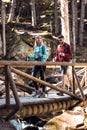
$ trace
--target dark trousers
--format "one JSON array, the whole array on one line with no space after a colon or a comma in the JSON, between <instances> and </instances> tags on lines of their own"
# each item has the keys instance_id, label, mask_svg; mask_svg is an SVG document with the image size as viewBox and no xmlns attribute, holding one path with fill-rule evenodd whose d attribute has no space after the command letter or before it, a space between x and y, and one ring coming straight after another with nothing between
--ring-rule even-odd
<instances>
[{"instance_id":1,"label":"dark trousers","mask_svg":"<svg viewBox=\"0 0 87 130\"><path fill-rule=\"evenodd\" d=\"M66 74L67 72L68 66L61 66L61 72L62 74Z\"/></svg>"},{"instance_id":2,"label":"dark trousers","mask_svg":"<svg viewBox=\"0 0 87 130\"><path fill-rule=\"evenodd\" d=\"M41 80L45 81L43 80L45 80L44 75L46 67L44 66L34 66L33 70L32 71L32 76L36 77L38 72L40 73ZM33 81L34 85L36 89L37 91L38 89L37 82ZM45 86L43 85L41 85L43 93L44 91L45 93Z\"/></svg>"}]
</instances>

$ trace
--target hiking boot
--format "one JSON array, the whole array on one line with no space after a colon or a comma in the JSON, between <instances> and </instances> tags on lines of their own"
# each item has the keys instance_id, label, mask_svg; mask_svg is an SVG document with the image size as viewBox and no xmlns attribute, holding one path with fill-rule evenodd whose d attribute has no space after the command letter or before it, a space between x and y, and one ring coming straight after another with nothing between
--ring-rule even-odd
<instances>
[{"instance_id":1,"label":"hiking boot","mask_svg":"<svg viewBox=\"0 0 87 130\"><path fill-rule=\"evenodd\" d=\"M62 92L58 92L57 95L60 96L64 96L64 94Z\"/></svg>"},{"instance_id":2,"label":"hiking boot","mask_svg":"<svg viewBox=\"0 0 87 130\"><path fill-rule=\"evenodd\" d=\"M72 87L69 87L68 90L69 93L73 93Z\"/></svg>"},{"instance_id":3,"label":"hiking boot","mask_svg":"<svg viewBox=\"0 0 87 130\"><path fill-rule=\"evenodd\" d=\"M39 98L45 98L45 92L41 92L38 97Z\"/></svg>"}]
</instances>

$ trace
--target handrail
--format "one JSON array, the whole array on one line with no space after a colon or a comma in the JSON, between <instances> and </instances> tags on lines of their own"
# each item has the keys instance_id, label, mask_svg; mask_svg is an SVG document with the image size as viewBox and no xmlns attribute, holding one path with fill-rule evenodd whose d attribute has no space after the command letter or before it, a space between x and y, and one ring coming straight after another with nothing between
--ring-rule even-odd
<instances>
[{"instance_id":1,"label":"handrail","mask_svg":"<svg viewBox=\"0 0 87 130\"><path fill-rule=\"evenodd\" d=\"M87 66L87 63L78 63L64 62L51 62L53 61L47 62L49 61L45 62L31 61L13 61L1 60L0 62L0 66L3 67L6 65L10 66L19 67L26 67L24 66L29 67L35 65L39 65L43 66L41 65L52 66L62 66L60 65L65 66L72 66L79 67L83 67Z\"/></svg>"}]
</instances>

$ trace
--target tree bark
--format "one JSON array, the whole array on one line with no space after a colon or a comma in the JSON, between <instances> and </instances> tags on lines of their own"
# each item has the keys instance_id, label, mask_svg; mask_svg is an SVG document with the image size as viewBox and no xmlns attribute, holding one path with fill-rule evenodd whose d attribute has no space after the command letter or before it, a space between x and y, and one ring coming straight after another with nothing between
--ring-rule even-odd
<instances>
[{"instance_id":1,"label":"tree bark","mask_svg":"<svg viewBox=\"0 0 87 130\"><path fill-rule=\"evenodd\" d=\"M69 28L69 18L68 5L68 0L60 0L61 3L60 3L61 17L61 30L62 34L65 36L65 41L69 43L70 43L70 39Z\"/></svg>"},{"instance_id":2,"label":"tree bark","mask_svg":"<svg viewBox=\"0 0 87 130\"><path fill-rule=\"evenodd\" d=\"M6 55L6 38L5 29L6 31L5 27L5 23L6 19L5 21L6 15L5 8L5 4L2 0L2 7L1 11L3 12L1 12L2 16L1 14L2 19L1 17L2 21L2 26L3 30L2 28L3 33L2 31L3 41L2 47L3 53L3 57L7 56Z\"/></svg>"},{"instance_id":3,"label":"tree bark","mask_svg":"<svg viewBox=\"0 0 87 130\"><path fill-rule=\"evenodd\" d=\"M55 21L55 35L59 34L58 33L58 27L59 29L58 24L58 10L57 9L58 5L57 1L59 0L54 0L54 9Z\"/></svg>"},{"instance_id":4,"label":"tree bark","mask_svg":"<svg viewBox=\"0 0 87 130\"><path fill-rule=\"evenodd\" d=\"M77 14L76 10L77 6L76 8L77 3L76 5L77 1L76 0L72 0L72 36L73 50L73 58L75 61L76 57L75 59L76 53L76 29L77 27L76 26L77 16L76 12Z\"/></svg>"},{"instance_id":5,"label":"tree bark","mask_svg":"<svg viewBox=\"0 0 87 130\"><path fill-rule=\"evenodd\" d=\"M13 0L11 2L11 7L8 20L7 22L12 22L14 18L15 5L15 2L17 1Z\"/></svg>"},{"instance_id":6,"label":"tree bark","mask_svg":"<svg viewBox=\"0 0 87 130\"><path fill-rule=\"evenodd\" d=\"M79 34L79 43L82 47L83 43L83 38L84 26L84 22L85 10L85 0L81 0L81 8L80 17L80 21Z\"/></svg>"},{"instance_id":7,"label":"tree bark","mask_svg":"<svg viewBox=\"0 0 87 130\"><path fill-rule=\"evenodd\" d=\"M35 5L35 0L31 0L31 13L32 21L32 25L33 27L37 26L36 14Z\"/></svg>"}]
</instances>

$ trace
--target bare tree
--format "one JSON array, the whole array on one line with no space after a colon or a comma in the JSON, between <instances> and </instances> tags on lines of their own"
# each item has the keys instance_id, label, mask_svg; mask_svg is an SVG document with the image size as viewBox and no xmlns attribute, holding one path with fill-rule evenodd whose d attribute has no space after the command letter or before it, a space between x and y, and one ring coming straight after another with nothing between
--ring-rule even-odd
<instances>
[{"instance_id":1,"label":"bare tree","mask_svg":"<svg viewBox=\"0 0 87 130\"><path fill-rule=\"evenodd\" d=\"M5 5L5 4L2 0L2 5L1 12L2 16L1 14L2 19L1 17L2 21L2 30L3 42L2 46L3 54L3 58L6 54L6 36L5 29L6 31L5 27L5 23L6 19L5 21L6 16Z\"/></svg>"},{"instance_id":2,"label":"bare tree","mask_svg":"<svg viewBox=\"0 0 87 130\"><path fill-rule=\"evenodd\" d=\"M0 36L0 55L2 58L2 44L1 33Z\"/></svg>"},{"instance_id":3,"label":"bare tree","mask_svg":"<svg viewBox=\"0 0 87 130\"><path fill-rule=\"evenodd\" d=\"M75 60L76 50L76 37L77 33L76 35L77 29L77 0L72 0L72 36L73 50L73 57Z\"/></svg>"},{"instance_id":4,"label":"bare tree","mask_svg":"<svg viewBox=\"0 0 87 130\"><path fill-rule=\"evenodd\" d=\"M32 22L32 26L35 26L33 27L37 26L36 14L35 5L35 0L31 0L31 12Z\"/></svg>"},{"instance_id":5,"label":"bare tree","mask_svg":"<svg viewBox=\"0 0 87 130\"><path fill-rule=\"evenodd\" d=\"M79 44L82 45L83 45L83 38L84 26L84 22L85 10L85 0L80 0L81 2L81 8L80 17L80 21L79 34Z\"/></svg>"},{"instance_id":6,"label":"bare tree","mask_svg":"<svg viewBox=\"0 0 87 130\"><path fill-rule=\"evenodd\" d=\"M58 12L57 7L58 9L58 5L57 1L59 0L54 0L54 9L55 21L55 35L59 34L58 33L58 27L59 29L58 24Z\"/></svg>"},{"instance_id":7,"label":"bare tree","mask_svg":"<svg viewBox=\"0 0 87 130\"><path fill-rule=\"evenodd\" d=\"M7 23L8 22L12 22L14 18L15 5L15 2L17 1L13 0L11 2L11 7L8 19Z\"/></svg>"},{"instance_id":8,"label":"bare tree","mask_svg":"<svg viewBox=\"0 0 87 130\"><path fill-rule=\"evenodd\" d=\"M70 39L69 28L69 18L68 5L68 0L60 0L60 4L61 16L61 31L64 36L65 36L65 40L69 43L70 43Z\"/></svg>"}]
</instances>

